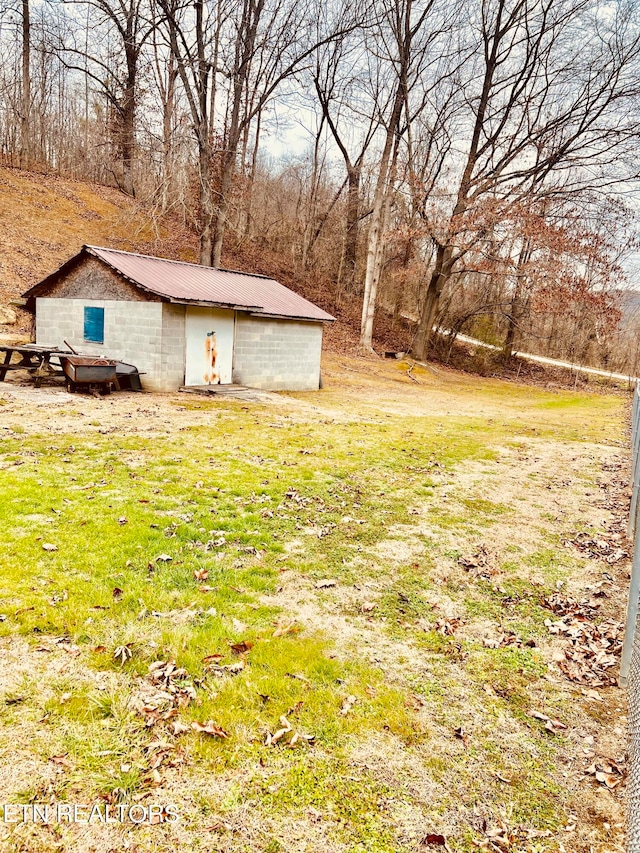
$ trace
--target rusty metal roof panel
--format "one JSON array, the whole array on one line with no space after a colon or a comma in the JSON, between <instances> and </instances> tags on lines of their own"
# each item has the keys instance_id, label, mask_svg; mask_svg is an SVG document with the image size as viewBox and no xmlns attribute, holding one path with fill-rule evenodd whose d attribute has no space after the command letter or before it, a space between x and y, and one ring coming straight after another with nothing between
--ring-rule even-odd
<instances>
[{"instance_id":1,"label":"rusty metal roof panel","mask_svg":"<svg viewBox=\"0 0 640 853\"><path fill-rule=\"evenodd\" d=\"M287 318L321 321L333 321L333 317L309 301L273 279L263 276L202 266L180 261L175 261L94 246L84 246L87 252L99 258L111 267L145 290L174 302L210 304L217 306L226 306L261 314Z\"/></svg>"}]
</instances>

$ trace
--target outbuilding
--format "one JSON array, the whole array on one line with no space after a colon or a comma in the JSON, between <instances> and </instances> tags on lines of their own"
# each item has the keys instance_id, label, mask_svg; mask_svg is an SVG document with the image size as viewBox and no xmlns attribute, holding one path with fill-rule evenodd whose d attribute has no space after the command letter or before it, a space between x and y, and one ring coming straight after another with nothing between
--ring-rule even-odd
<instances>
[{"instance_id":1,"label":"outbuilding","mask_svg":"<svg viewBox=\"0 0 640 853\"><path fill-rule=\"evenodd\" d=\"M102 355L135 364L143 374L143 387L164 392L182 387L233 383L268 390L313 390L319 387L323 325L335 318L272 278L86 245L80 252L23 295L36 316L36 344L63 347L65 340L83 354Z\"/></svg>"}]
</instances>

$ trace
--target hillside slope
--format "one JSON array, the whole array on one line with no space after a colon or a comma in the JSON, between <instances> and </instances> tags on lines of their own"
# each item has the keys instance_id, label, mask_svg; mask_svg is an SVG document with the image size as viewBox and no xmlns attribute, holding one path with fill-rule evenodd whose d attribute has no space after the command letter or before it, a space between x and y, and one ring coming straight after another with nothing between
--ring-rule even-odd
<instances>
[{"instance_id":1,"label":"hillside slope","mask_svg":"<svg viewBox=\"0 0 640 853\"><path fill-rule=\"evenodd\" d=\"M196 235L176 220L154 220L141 204L112 188L0 166L0 306L7 306L29 287L54 270L87 243L189 261L197 261L198 240ZM348 305L337 304L331 283L310 272L305 276L297 273L289 259L283 258L263 245L244 242L235 246L229 238L222 261L225 267L272 276L337 317L337 322L326 328L325 343L328 349L344 353L358 349L359 300L350 300ZM0 336L30 333L31 316L18 309L18 324L0 326ZM380 328L379 348L402 348L403 341L387 329Z\"/></svg>"},{"instance_id":2,"label":"hillside slope","mask_svg":"<svg viewBox=\"0 0 640 853\"><path fill-rule=\"evenodd\" d=\"M190 260L195 260L197 242L194 236L180 227L155 224L136 202L113 189L64 179L54 176L25 172L0 167L0 304L5 304L18 297L24 290L55 269L87 243Z\"/></svg>"}]
</instances>

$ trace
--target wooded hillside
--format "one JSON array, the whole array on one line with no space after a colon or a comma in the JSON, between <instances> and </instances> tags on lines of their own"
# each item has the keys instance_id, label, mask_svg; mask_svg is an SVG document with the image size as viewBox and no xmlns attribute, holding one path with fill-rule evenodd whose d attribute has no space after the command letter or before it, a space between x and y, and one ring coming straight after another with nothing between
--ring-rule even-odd
<instances>
[{"instance_id":1,"label":"wooded hillside","mask_svg":"<svg viewBox=\"0 0 640 853\"><path fill-rule=\"evenodd\" d=\"M52 175L0 167L0 277L0 306L7 306L17 314L17 322L0 326L0 333L10 336L29 332L32 319L15 304L27 288L54 270L86 244L103 245L130 251L196 262L198 249L197 236L174 217L167 216L160 220L154 219L141 203L113 188ZM271 276L324 307L337 317L337 321L325 330L326 344L330 349L346 352L357 348L357 313L352 306L337 303L329 281L321 276L298 275L282 256L249 244L232 247L223 255L224 266L233 269L244 269ZM378 346L406 346L408 339L407 327L383 318Z\"/></svg>"},{"instance_id":2,"label":"wooded hillside","mask_svg":"<svg viewBox=\"0 0 640 853\"><path fill-rule=\"evenodd\" d=\"M361 350L370 351L381 315L410 322L406 344L419 359L438 349L445 358L457 334L464 332L501 347L507 361L515 348L619 370L636 370L636 335L620 336L619 292L628 285L629 258L637 251L637 215L630 201L638 180L636 151L640 120L640 13L632 0L607 5L595 0L400 0L332 6L312 0L197 0L196 4L171 0L6 1L0 8L0 154L6 164L107 185L136 200L154 230L172 216L201 264L219 266L239 258L251 267L266 263L306 284L357 321ZM447 330L446 341L433 333L434 328Z\"/></svg>"}]
</instances>

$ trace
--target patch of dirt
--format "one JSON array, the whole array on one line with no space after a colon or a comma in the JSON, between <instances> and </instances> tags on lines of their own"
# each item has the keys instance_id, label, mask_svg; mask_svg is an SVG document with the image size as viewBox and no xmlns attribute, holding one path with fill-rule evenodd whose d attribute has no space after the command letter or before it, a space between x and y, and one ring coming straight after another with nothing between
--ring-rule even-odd
<instances>
[{"instance_id":1,"label":"patch of dirt","mask_svg":"<svg viewBox=\"0 0 640 853\"><path fill-rule=\"evenodd\" d=\"M488 787L527 786L527 778L510 778L510 761L517 770L525 747L535 759L541 750L530 731L542 721L516 718L500 705L516 687L479 676L465 657L463 641L501 640L505 631L488 616L464 613L464 595L480 584L499 585L513 576L529 585L531 595L555 582L555 566L545 562L544 551L560 551L574 562L560 593L578 601L601 589L599 617L622 620L629 559L607 562L608 549L576 547L576 534L587 530L589 541L620 541L625 509L624 463L618 447L585 441L568 444L535 435L496 450L495 459L459 464L453 472L430 472L436 500L412 506L413 523L391 526L385 540L358 553L350 567L363 569L357 587L340 584L317 591L313 581L292 570L280 573L281 590L262 601L296 619L306 632L333 638L336 655L361 658L384 671L387 682L413 697L416 725L431 733L426 745L409 748L388 731L365 737L349 745L348 754L356 778L360 767L393 789L411 791L411 802L392 795L384 806L400 833L404 849L413 849L427 832L459 833L470 829L480 838L503 821L505 834L520 832L508 815L495 815L483 806L483 792L462 788L452 759L468 756L466 738L472 738L474 757L468 760L469 777ZM319 849L340 853L346 848L329 837L331 824L319 806L284 822L250 803L234 806L234 793L250 783L277 784L279 767L274 765L222 774L188 764L165 770L160 785L145 794L145 801L175 803L182 817L179 825L147 828L63 827L57 835L49 828L25 826L15 831L0 830L7 851L72 850L76 853L110 853L117 850L262 849L275 837L293 853ZM622 846L623 783L608 791L588 772L590 765L624 755L625 694L613 685L598 688L597 697L566 678L556 663L564 638L549 634L537 646L547 671L526 684L526 701L552 718L561 714L566 733L548 733L559 759L548 784L568 793L567 827L550 840L540 839L540 850L610 853ZM41 796L49 796L64 777L65 767L49 760L44 706L63 680L90 690L114 689L136 696L136 684L115 674L94 673L82 657L71 654L49 637L30 643L20 637L0 641L0 705L6 734L0 736L0 802L21 789L33 791L35 779L42 779ZM393 415L505 420L510 402L480 394L472 382L450 370L419 374L429 393L406 377L398 364L351 362L329 357L326 390L319 394L275 394L280 411L264 404L275 426L323 418L339 423L368 419L380 424ZM234 420L234 403L197 400L186 395L122 394L103 399L8 383L0 387L3 434L135 433L151 439L210 422L213 417ZM423 599L433 608L433 617L416 620L404 635L381 610L384 594L415 562L429 566L429 583ZM434 630L447 639L447 658L436 661L421 636ZM285 544L287 553L304 553L304 536ZM537 849L517 836L511 851ZM447 806L436 820L436 801L446 791ZM492 762L503 762L502 779L489 775ZM29 713L11 718L14 699ZM443 524L433 508L452 516L452 524ZM226 803L218 814L209 804ZM426 686L421 694L414 687L417 681ZM517 572L504 564L517 560ZM37 642L51 650L36 651ZM136 467L135 455L125 460Z\"/></svg>"},{"instance_id":2,"label":"patch of dirt","mask_svg":"<svg viewBox=\"0 0 640 853\"><path fill-rule=\"evenodd\" d=\"M430 577L437 585L423 594L440 621L424 627L433 628L460 614L460 605L444 589L462 589L478 582L500 585L501 578L514 576L495 567L517 555L520 566L517 577L531 585L531 592L551 584L555 569L536 562L535 555L558 548L557 536L588 528L596 538L619 537L628 503L628 490L620 478L620 452L616 447L583 443L568 445L553 440L533 438L514 447L500 449L496 460L460 464L446 483L436 487L436 504L460 513L462 500L492 502L509 510L489 517L481 533L463 524L444 529L429 521L429 504L416 508L415 524L392 527L387 538L359 558L365 578L367 564L385 565L389 584L394 582L394 566L408 565L425 554L425 536L436 544L439 553ZM569 680L557 665L564 656L559 638L550 635L537 644L537 651L547 663L548 675L527 687L532 707L546 707L551 691L568 727L553 783L568 791L572 811L567 816L566 827L550 849L610 853L623 850L624 786L616 776L613 790L596 781L591 765L605 766L612 760L624 767L626 723L624 692L616 686L600 687L595 693ZM324 591L320 602L310 581L291 571L282 574L280 591L264 600L294 616L310 632L325 632L334 639L337 654L349 654L355 648L364 659L384 669L389 683L406 689L418 677L439 678L432 670L432 656L409 639L400 640L385 630L385 620L362 612L363 601L377 602L385 583L367 579L353 587L339 584ZM613 562L568 548L576 567L559 587L563 595L580 599L598 594L598 623L608 618L623 620L629 565L627 557ZM381 743L373 737L354 749L353 757L392 786L395 773L406 781L420 764L398 744ZM455 683L457 696L451 696L451 707L467 704L466 730L479 732L487 725L474 678L463 661L450 660L445 689ZM436 796L422 776L410 783L417 800L413 808L394 805L394 815L409 847L416 842ZM446 835L476 825L479 835L497 816L465 806L464 795L432 829ZM505 766L509 766L510 741L515 755L522 750L523 727L507 714L484 734L490 741L499 736ZM451 750L452 730L434 724L433 714L437 704L427 701L417 706L416 716L434 729L427 748L446 762ZM461 639L480 641L505 636L488 618L466 616L453 633ZM486 558L477 569L480 581L455 558L443 556L441 552L475 553L481 548ZM445 769L440 789L458 790L459 781ZM496 695L490 687L487 703Z\"/></svg>"}]
</instances>

